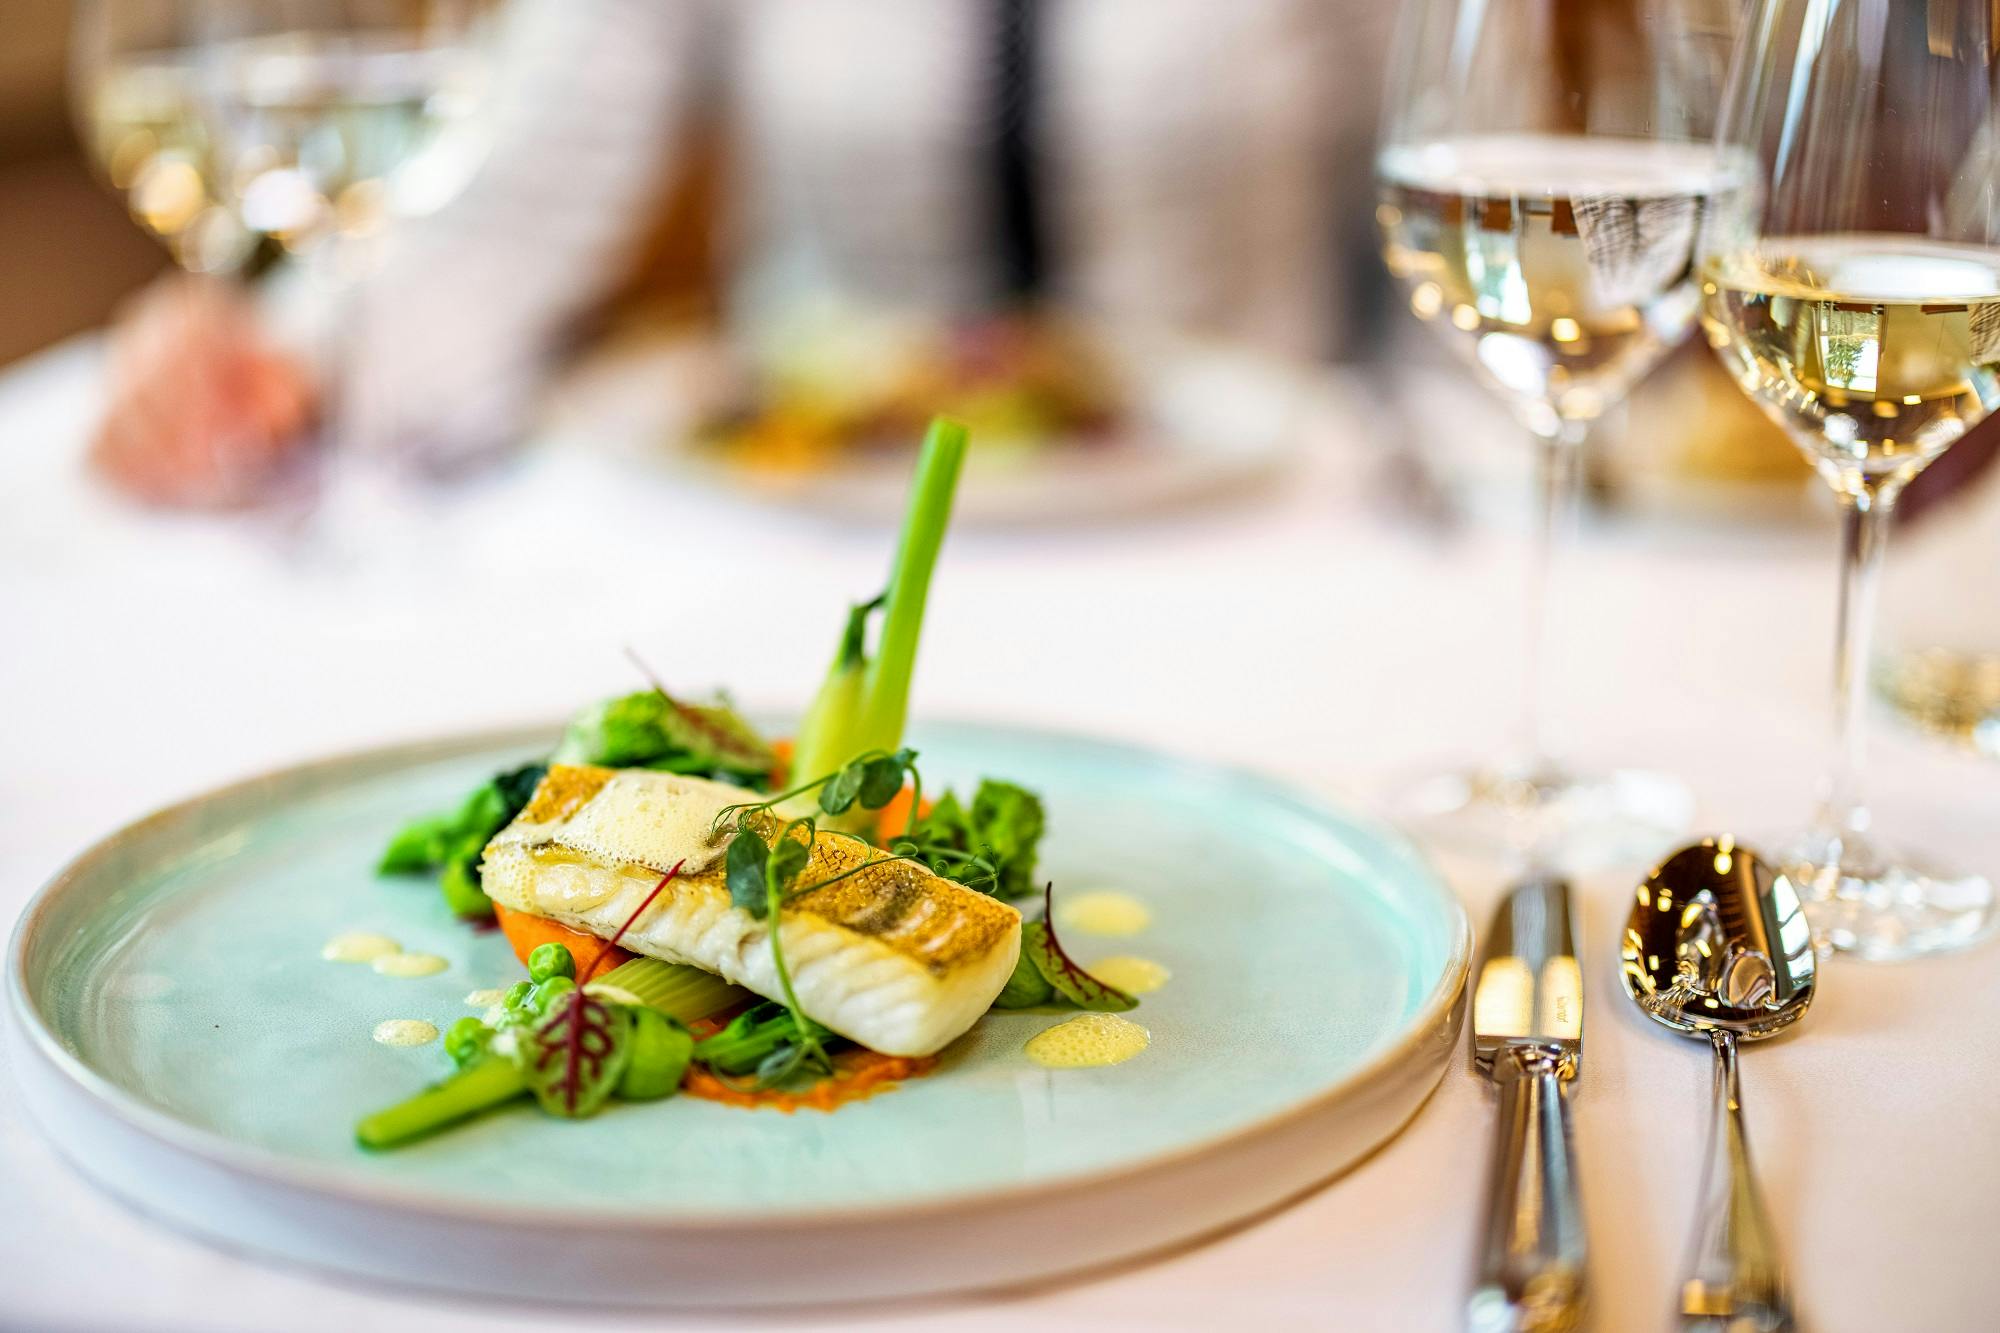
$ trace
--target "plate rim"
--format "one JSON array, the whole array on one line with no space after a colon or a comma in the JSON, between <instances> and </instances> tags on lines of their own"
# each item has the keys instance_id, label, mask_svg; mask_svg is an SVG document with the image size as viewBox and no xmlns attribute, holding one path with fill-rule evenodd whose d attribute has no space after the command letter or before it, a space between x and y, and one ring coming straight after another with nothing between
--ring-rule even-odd
<instances>
[{"instance_id":1,"label":"plate rim","mask_svg":"<svg viewBox=\"0 0 2000 1333\"><path fill-rule=\"evenodd\" d=\"M1144 745L1069 730L940 717L913 725L919 731L930 728L1000 732L1141 759L1159 766L1247 784L1292 812L1368 837L1412 868L1447 919L1450 938L1442 973L1389 1042L1330 1086L1246 1123L1123 1163L1038 1180L954 1191L929 1198L763 1210L733 1209L671 1212L630 1205L458 1200L406 1182L361 1177L342 1165L314 1162L230 1139L147 1104L67 1049L27 989L27 954L37 927L101 860L216 803L250 799L272 784L308 783L353 768L373 772L543 742L560 733L561 724L523 724L451 733L314 757L212 787L123 824L64 863L29 899L12 929L6 956L7 1009L14 1025L55 1073L127 1129L223 1170L241 1172L280 1187L356 1205L461 1222L592 1231L608 1227L671 1234L870 1224L1055 1199L1172 1169L1235 1144L1262 1139L1364 1094L1380 1076L1425 1048L1459 1003L1470 971L1471 927L1464 905L1445 879L1404 835L1371 817L1346 812L1293 783L1238 765L1186 757ZM1389 1138L1420 1113L1425 1095Z\"/></svg>"}]
</instances>

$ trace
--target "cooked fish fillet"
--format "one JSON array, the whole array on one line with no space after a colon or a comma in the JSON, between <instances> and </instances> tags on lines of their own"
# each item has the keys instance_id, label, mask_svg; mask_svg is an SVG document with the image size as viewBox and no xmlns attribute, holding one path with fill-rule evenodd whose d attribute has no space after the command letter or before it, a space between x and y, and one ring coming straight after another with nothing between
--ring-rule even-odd
<instances>
[{"instance_id":1,"label":"cooked fish fillet","mask_svg":"<svg viewBox=\"0 0 2000 1333\"><path fill-rule=\"evenodd\" d=\"M722 808L763 798L734 786L662 773L558 765L551 767L526 808L486 846L481 874L488 895L510 908L610 939L674 864L683 868L619 941L623 947L667 961L694 964L769 998L783 999L772 959L768 921L733 906L722 867L732 824L714 839L709 834ZM808 1016L856 1042L887 1055L933 1054L972 1026L1006 984L1020 952L1021 918L1013 908L845 835L821 831L782 915L782 949L800 1006ZM752 821L769 839L781 825L761 812ZM881 863L823 887L812 886L874 861Z\"/></svg>"}]
</instances>

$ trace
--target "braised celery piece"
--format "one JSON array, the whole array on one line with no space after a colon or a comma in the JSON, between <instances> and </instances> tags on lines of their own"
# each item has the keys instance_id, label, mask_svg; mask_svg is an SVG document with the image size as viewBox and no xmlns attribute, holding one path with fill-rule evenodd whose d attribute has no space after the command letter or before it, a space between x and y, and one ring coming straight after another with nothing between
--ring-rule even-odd
<instances>
[{"instance_id":1,"label":"braised celery piece","mask_svg":"<svg viewBox=\"0 0 2000 1333\"><path fill-rule=\"evenodd\" d=\"M378 1151L397 1147L450 1126L529 1092L528 1081L516 1061L503 1055L491 1054L402 1102L365 1117L356 1127L356 1138L363 1147Z\"/></svg>"},{"instance_id":2,"label":"braised celery piece","mask_svg":"<svg viewBox=\"0 0 2000 1333\"><path fill-rule=\"evenodd\" d=\"M650 957L637 957L605 972L590 985L615 993L620 993L681 1023L691 1023L754 999L754 994L704 970L686 964L674 964Z\"/></svg>"},{"instance_id":3,"label":"braised celery piece","mask_svg":"<svg viewBox=\"0 0 2000 1333\"><path fill-rule=\"evenodd\" d=\"M799 731L792 768L795 781L806 782L835 773L859 755L875 752L895 753L900 747L930 581L947 528L968 442L963 424L941 416L931 422L913 482L889 584L882 598L852 610L832 666ZM865 649L865 619L879 605L883 617L877 650L871 659Z\"/></svg>"}]
</instances>

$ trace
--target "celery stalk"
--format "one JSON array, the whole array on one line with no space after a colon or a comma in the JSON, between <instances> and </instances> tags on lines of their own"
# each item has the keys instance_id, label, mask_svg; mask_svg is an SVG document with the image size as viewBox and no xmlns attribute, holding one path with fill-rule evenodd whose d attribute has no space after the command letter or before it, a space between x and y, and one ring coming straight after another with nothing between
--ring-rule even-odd
<instances>
[{"instance_id":1,"label":"celery stalk","mask_svg":"<svg viewBox=\"0 0 2000 1333\"><path fill-rule=\"evenodd\" d=\"M863 749L894 750L900 745L907 715L909 693L931 578L948 524L968 441L965 425L941 416L932 421L911 493L888 593L881 639L874 659L867 667L866 699L861 727Z\"/></svg>"},{"instance_id":2,"label":"celery stalk","mask_svg":"<svg viewBox=\"0 0 2000 1333\"><path fill-rule=\"evenodd\" d=\"M853 607L838 651L794 741L793 781L804 781L840 767L853 752L848 749L853 725L859 719L864 705L867 661L865 643L868 617L883 605L884 596ZM809 811L811 793L800 808ZM827 764L825 768L813 768L810 764Z\"/></svg>"},{"instance_id":3,"label":"celery stalk","mask_svg":"<svg viewBox=\"0 0 2000 1333\"><path fill-rule=\"evenodd\" d=\"M593 988L601 986L628 994L635 1000L683 1023L690 1023L755 998L753 994L695 966L669 963L650 957L637 957L611 969L589 984Z\"/></svg>"},{"instance_id":4,"label":"celery stalk","mask_svg":"<svg viewBox=\"0 0 2000 1333\"><path fill-rule=\"evenodd\" d=\"M794 782L803 782L834 773L857 755L873 751L893 751L900 746L907 717L908 701L930 581L946 531L968 442L965 426L941 416L932 421L914 477L888 589L883 599L884 622L874 658L866 657L862 633L868 608L857 608L850 619L831 670L800 731L793 764Z\"/></svg>"}]
</instances>

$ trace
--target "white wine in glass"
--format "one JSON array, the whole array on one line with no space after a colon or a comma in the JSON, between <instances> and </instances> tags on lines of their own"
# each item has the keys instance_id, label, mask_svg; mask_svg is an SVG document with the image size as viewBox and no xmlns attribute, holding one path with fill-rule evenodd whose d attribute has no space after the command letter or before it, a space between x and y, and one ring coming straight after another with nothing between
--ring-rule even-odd
<instances>
[{"instance_id":1,"label":"white wine in glass","mask_svg":"<svg viewBox=\"0 0 2000 1333\"><path fill-rule=\"evenodd\" d=\"M231 272L249 255L255 243L221 194L214 156L214 138L198 104L197 54L190 46L197 23L195 0L85 0L78 8L71 54L72 102L83 140L109 184L124 195L133 219L160 239L182 267L199 272Z\"/></svg>"},{"instance_id":2,"label":"white wine in glass","mask_svg":"<svg viewBox=\"0 0 2000 1333\"><path fill-rule=\"evenodd\" d=\"M202 52L205 77L200 100L211 116L218 176L248 225L295 250L308 250L333 238L353 238L376 233L391 214L419 215L455 193L479 153L464 127L480 100L485 63L467 46L425 46L408 34L364 32L278 33L216 42Z\"/></svg>"},{"instance_id":3,"label":"white wine in glass","mask_svg":"<svg viewBox=\"0 0 2000 1333\"><path fill-rule=\"evenodd\" d=\"M1805 893L1816 935L1837 948L1884 960L1961 947L1993 928L1994 893L1990 879L1887 850L1875 839L1862 789L1867 681L1875 595L1891 515L1904 486L2000 403L2000 33L1989 0L1930 0L1923 5L1757 0L1749 42L1725 100L1720 142L1758 157L1758 186L1715 214L1701 239L1704 320L1711 342L1746 393L1785 430L1841 500L1844 530L1840 622L1835 677L1837 750L1814 826L1790 857L1789 871Z\"/></svg>"},{"instance_id":4,"label":"white wine in glass","mask_svg":"<svg viewBox=\"0 0 2000 1333\"><path fill-rule=\"evenodd\" d=\"M1420 319L1447 327L1483 377L1530 412L1547 410L1551 421L1594 419L1681 341L1693 323L1697 299L1690 269L1697 227L1714 195L1733 186L1712 145L1600 136L1540 134L1471 136L1387 148L1378 162L1386 265L1410 286L1410 308Z\"/></svg>"},{"instance_id":5,"label":"white wine in glass","mask_svg":"<svg viewBox=\"0 0 2000 1333\"><path fill-rule=\"evenodd\" d=\"M1459 846L1583 864L1650 855L1684 827L1693 803L1681 783L1648 773L1572 774L1550 762L1541 744L1539 699L1546 684L1545 605L1551 557L1574 504L1579 450L1591 425L1687 336L1696 318L1695 245L1709 210L1748 180L1741 155L1717 151L1713 122L1735 35L1736 8L1719 0L1615 0L1585 6L1554 0L1411 0L1403 10L1377 167L1386 266L1405 284L1412 313L1432 326L1533 435L1541 485L1527 600L1525 683L1516 753L1490 767L1426 781L1411 797L1408 812L1428 835Z\"/></svg>"}]
</instances>

